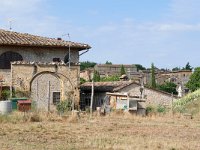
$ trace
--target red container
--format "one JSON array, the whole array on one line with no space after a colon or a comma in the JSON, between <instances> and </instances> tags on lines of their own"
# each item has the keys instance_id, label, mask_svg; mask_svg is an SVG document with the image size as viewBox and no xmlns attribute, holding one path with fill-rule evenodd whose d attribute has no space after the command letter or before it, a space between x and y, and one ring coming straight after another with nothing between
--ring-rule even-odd
<instances>
[{"instance_id":1,"label":"red container","mask_svg":"<svg viewBox=\"0 0 200 150\"><path fill-rule=\"evenodd\" d=\"M17 103L18 106L18 110L24 112L26 112L31 110L31 100L19 100Z\"/></svg>"}]
</instances>

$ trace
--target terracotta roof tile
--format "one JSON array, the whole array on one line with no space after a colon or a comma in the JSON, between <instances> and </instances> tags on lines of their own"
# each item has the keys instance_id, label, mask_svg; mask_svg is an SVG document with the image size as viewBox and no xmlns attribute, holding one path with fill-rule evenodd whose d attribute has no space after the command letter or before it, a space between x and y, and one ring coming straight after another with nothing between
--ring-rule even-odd
<instances>
[{"instance_id":1,"label":"terracotta roof tile","mask_svg":"<svg viewBox=\"0 0 200 150\"><path fill-rule=\"evenodd\" d=\"M70 47L80 49L78 50L90 49L91 47L87 44L71 42L72 41L67 41L60 39L50 38L33 35L25 33L20 33L11 31L7 31L2 29L0 29L0 45L8 45L23 46L27 46L44 47L69 47L70 44Z\"/></svg>"}]
</instances>

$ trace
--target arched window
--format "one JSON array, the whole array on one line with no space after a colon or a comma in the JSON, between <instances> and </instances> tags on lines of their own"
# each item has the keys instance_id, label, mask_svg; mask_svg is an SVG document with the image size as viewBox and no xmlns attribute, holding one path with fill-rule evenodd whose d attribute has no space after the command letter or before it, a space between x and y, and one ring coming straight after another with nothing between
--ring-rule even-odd
<instances>
[{"instance_id":1,"label":"arched window","mask_svg":"<svg viewBox=\"0 0 200 150\"><path fill-rule=\"evenodd\" d=\"M0 55L0 69L11 69L11 62L16 61L22 61L23 59L23 57L18 53L9 51L7 52L6 52Z\"/></svg>"},{"instance_id":2,"label":"arched window","mask_svg":"<svg viewBox=\"0 0 200 150\"><path fill-rule=\"evenodd\" d=\"M69 54L67 54L64 58L64 63L68 63L69 61Z\"/></svg>"}]
</instances>

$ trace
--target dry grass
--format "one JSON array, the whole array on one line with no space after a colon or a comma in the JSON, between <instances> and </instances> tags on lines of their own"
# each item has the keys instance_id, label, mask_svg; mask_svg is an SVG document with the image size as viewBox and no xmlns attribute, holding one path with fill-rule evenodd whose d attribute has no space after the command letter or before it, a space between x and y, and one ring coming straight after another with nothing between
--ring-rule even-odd
<instances>
[{"instance_id":1,"label":"dry grass","mask_svg":"<svg viewBox=\"0 0 200 150\"><path fill-rule=\"evenodd\" d=\"M10 150L14 149L16 150L47 149L51 149L53 150L58 149L62 150L67 149L127 149L133 150L150 149L154 150L159 149L175 150L178 149L200 149L199 136L200 138L200 120L198 116L193 119L186 119L179 115L173 117L168 114L163 116L155 115L148 117L140 117L128 114L118 113L103 117L96 117L90 118L89 116L82 114L79 119L69 116L61 117L55 114L38 114L42 119L38 122L31 122L31 120L11 122L0 122L0 142L1 150ZM19 119L20 114L17 114Z\"/></svg>"}]
</instances>

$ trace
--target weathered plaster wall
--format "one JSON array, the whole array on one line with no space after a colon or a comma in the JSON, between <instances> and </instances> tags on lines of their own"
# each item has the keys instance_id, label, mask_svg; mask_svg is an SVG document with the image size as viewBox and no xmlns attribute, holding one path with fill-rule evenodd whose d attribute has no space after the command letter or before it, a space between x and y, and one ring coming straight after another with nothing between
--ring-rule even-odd
<instances>
[{"instance_id":1,"label":"weathered plaster wall","mask_svg":"<svg viewBox=\"0 0 200 150\"><path fill-rule=\"evenodd\" d=\"M68 54L68 49L60 48L53 48L49 47L45 48L33 47L7 46L0 46L0 55L4 53L5 52L10 51L19 53L23 57L23 61L28 62L45 62L45 63L52 62L53 60L53 58L59 58L63 61L64 61L64 57ZM10 69L0 69L0 76L3 76L5 81L4 84L6 86L10 86L11 80L11 76ZM28 67L27 69L25 65L20 73L20 71L16 72L18 73L18 78L25 74L33 74L34 72L34 68L32 67L33 68ZM79 52L76 50L71 49L71 62L74 63L78 63L79 59ZM42 65L39 67L37 69L38 72L45 71L55 71L55 68L54 68L47 66L44 65L46 67L42 67ZM29 72L23 72L25 67L27 70L28 68ZM19 81L17 78L13 80L18 80L19 83ZM20 66L19 69L21 69ZM27 78L31 78L29 77L28 77ZM26 79L28 80L30 79Z\"/></svg>"},{"instance_id":2,"label":"weathered plaster wall","mask_svg":"<svg viewBox=\"0 0 200 150\"><path fill-rule=\"evenodd\" d=\"M53 48L49 47L45 48L35 47L25 47L7 46L0 46L0 55L5 52L7 51L11 51L19 53L21 55L22 55L24 61L28 61L28 62L32 61L37 62L52 62L53 60L53 58L59 58L64 61L64 58L68 53L69 52L67 48ZM79 52L76 50L71 49L71 62L76 63L78 62Z\"/></svg>"}]
</instances>

